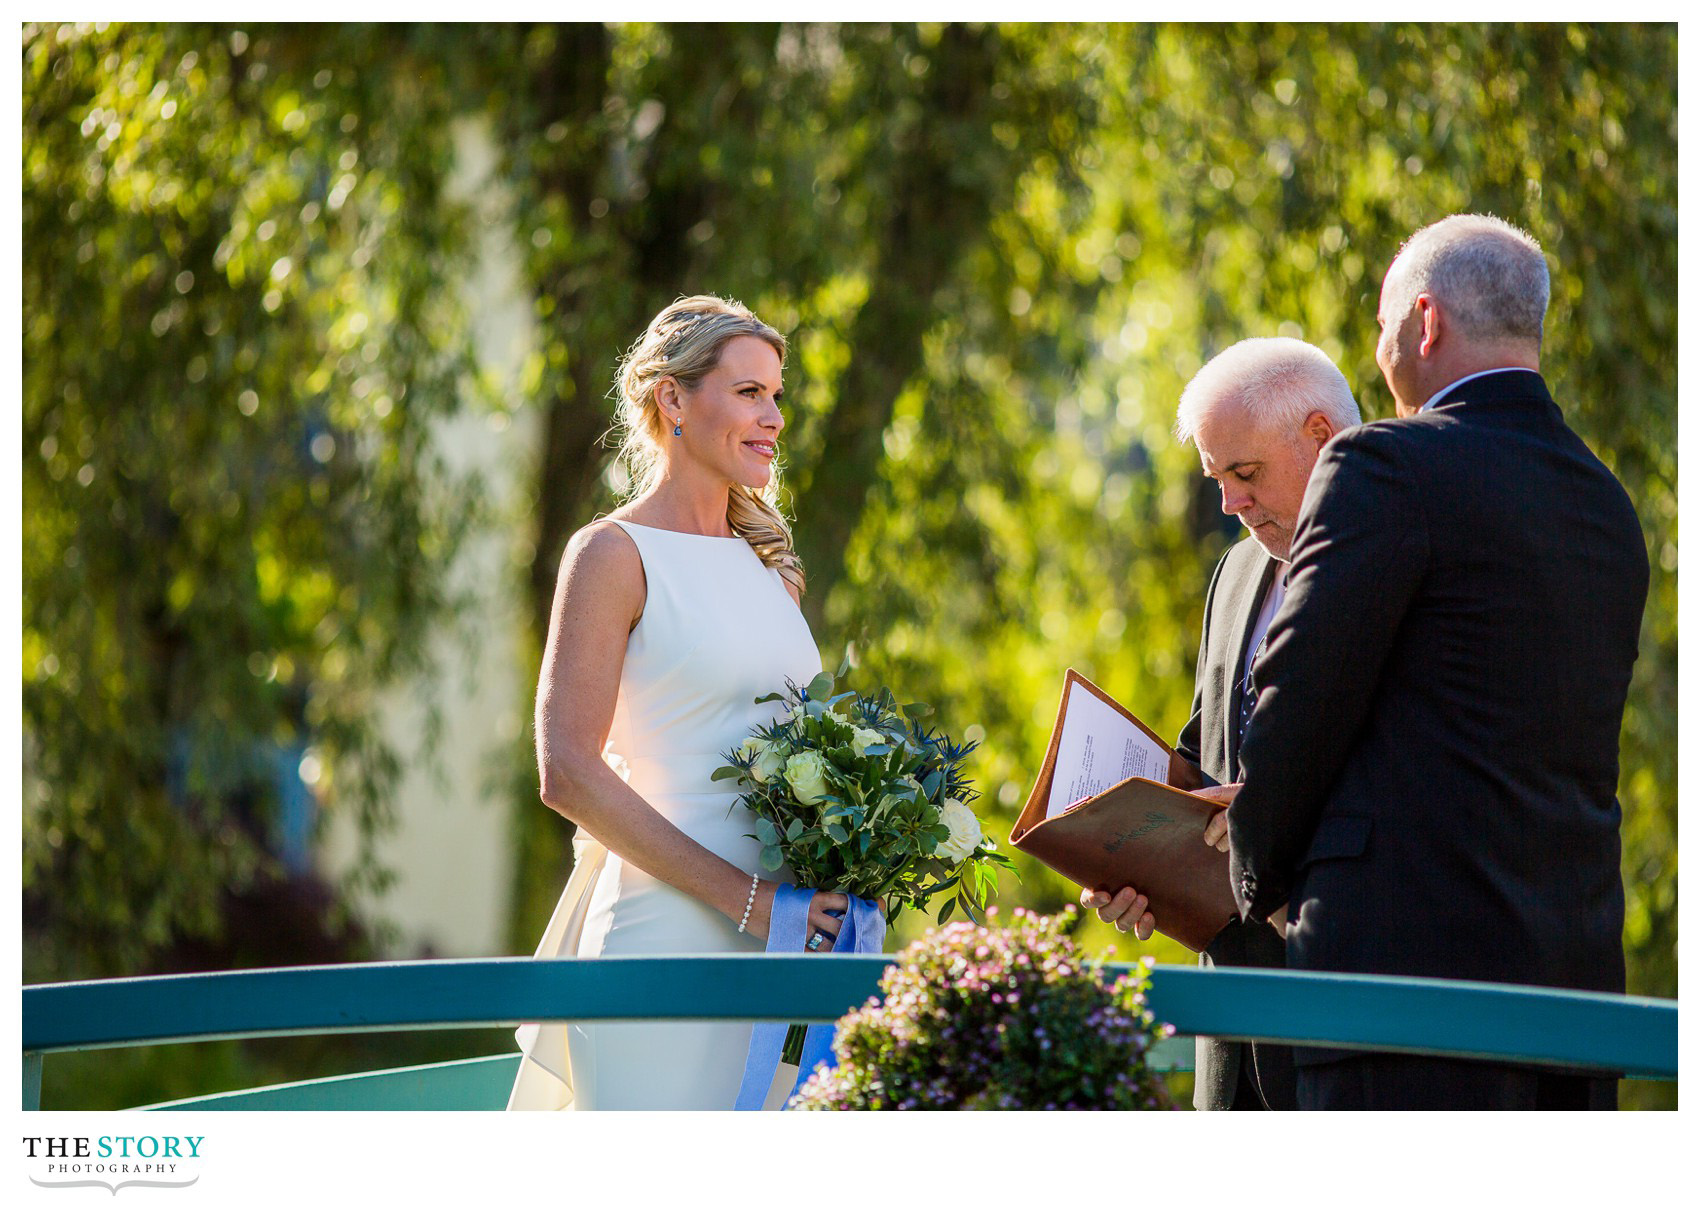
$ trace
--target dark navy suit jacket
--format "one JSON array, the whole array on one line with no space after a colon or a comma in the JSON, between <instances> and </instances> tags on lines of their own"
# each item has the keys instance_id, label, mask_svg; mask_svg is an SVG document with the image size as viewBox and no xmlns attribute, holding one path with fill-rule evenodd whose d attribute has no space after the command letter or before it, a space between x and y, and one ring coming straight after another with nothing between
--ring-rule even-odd
<instances>
[{"instance_id":1,"label":"dark navy suit jacket","mask_svg":"<svg viewBox=\"0 0 1700 1212\"><path fill-rule=\"evenodd\" d=\"M1259 696L1240 754L1246 784L1230 812L1231 870L1241 914L1253 920L1289 903L1288 963L1291 968L1510 982L1606 991L1624 990L1617 745L1649 581L1645 542L1632 504L1618 481L1565 423L1540 375L1512 370L1463 383L1427 412L1347 430L1323 449L1296 528L1287 599L1273 621L1255 680ZM1298 1063L1327 1058L1300 1049Z\"/></svg>"}]
</instances>

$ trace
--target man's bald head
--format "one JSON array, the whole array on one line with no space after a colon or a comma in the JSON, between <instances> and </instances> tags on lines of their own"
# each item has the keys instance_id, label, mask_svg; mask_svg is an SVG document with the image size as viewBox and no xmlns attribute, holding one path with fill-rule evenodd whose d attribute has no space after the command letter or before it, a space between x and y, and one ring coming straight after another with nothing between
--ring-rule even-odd
<instances>
[{"instance_id":1,"label":"man's bald head","mask_svg":"<svg viewBox=\"0 0 1700 1212\"><path fill-rule=\"evenodd\" d=\"M1448 217L1418 231L1403 245L1387 277L1398 284L1393 311L1403 314L1419 293L1430 293L1452 312L1457 323L1476 340L1512 339L1540 344L1550 289L1548 269L1539 244L1528 234L1501 219L1486 215L1462 214Z\"/></svg>"},{"instance_id":2,"label":"man's bald head","mask_svg":"<svg viewBox=\"0 0 1700 1212\"><path fill-rule=\"evenodd\" d=\"M1381 330L1376 356L1402 416L1416 412L1434 392L1470 373L1509 366L1537 369L1550 288L1547 265L1539 245L1531 236L1505 221L1487 215L1463 214L1449 217L1419 230L1404 244L1384 278L1378 314Z\"/></svg>"}]
</instances>

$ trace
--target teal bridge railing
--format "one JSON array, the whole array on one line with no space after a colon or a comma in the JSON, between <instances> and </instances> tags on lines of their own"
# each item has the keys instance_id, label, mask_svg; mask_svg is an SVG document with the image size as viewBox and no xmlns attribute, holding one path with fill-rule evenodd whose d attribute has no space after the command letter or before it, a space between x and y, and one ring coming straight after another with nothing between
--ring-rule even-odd
<instances>
[{"instance_id":1,"label":"teal bridge railing","mask_svg":"<svg viewBox=\"0 0 1700 1212\"><path fill-rule=\"evenodd\" d=\"M872 995L892 955L875 956L687 956L539 961L529 958L417 961L237 971L25 986L22 999L23 1107L39 1109L43 1058L51 1052L224 1039L384 1030L508 1026L527 1021L708 1020L831 1021ZM1160 965L1152 972L1149 999L1154 1014L1178 1033L1161 1047L1156 1063L1169 1070L1190 1067L1188 1036L1201 1035L1579 1067L1657 1080L1677 1076L1677 1003L1673 1000L1457 981ZM504 1107L518 1062L518 1053L307 1081L157 1104L148 1109L496 1110Z\"/></svg>"}]
</instances>

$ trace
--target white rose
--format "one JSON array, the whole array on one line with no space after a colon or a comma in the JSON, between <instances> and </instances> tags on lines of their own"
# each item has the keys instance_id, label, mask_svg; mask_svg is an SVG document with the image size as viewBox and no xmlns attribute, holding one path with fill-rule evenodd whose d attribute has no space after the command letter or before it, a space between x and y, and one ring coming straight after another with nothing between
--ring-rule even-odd
<instances>
[{"instance_id":1,"label":"white rose","mask_svg":"<svg viewBox=\"0 0 1700 1212\"><path fill-rule=\"evenodd\" d=\"M738 758L751 763L750 774L757 783L766 784L778 775L783 765L783 759L777 751L777 746L753 736L745 739L734 752Z\"/></svg>"},{"instance_id":2,"label":"white rose","mask_svg":"<svg viewBox=\"0 0 1700 1212\"><path fill-rule=\"evenodd\" d=\"M869 746L884 743L885 739L883 735L877 731L859 726L854 726L852 732L852 738L851 743L853 750L858 757L864 756Z\"/></svg>"},{"instance_id":3,"label":"white rose","mask_svg":"<svg viewBox=\"0 0 1700 1212\"><path fill-rule=\"evenodd\" d=\"M821 754L812 750L795 754L786 760L783 775L800 804L813 805L824 799L829 792L826 777L827 764Z\"/></svg>"},{"instance_id":4,"label":"white rose","mask_svg":"<svg viewBox=\"0 0 1700 1212\"><path fill-rule=\"evenodd\" d=\"M950 830L947 839L936 847L934 855L951 863L963 861L979 846L983 836L978 818L967 806L953 798L947 798L940 809L940 821Z\"/></svg>"},{"instance_id":5,"label":"white rose","mask_svg":"<svg viewBox=\"0 0 1700 1212\"><path fill-rule=\"evenodd\" d=\"M760 752L756 756L751 768L752 777L759 783L768 784L778 777L784 767L784 758L776 744L768 743L761 746Z\"/></svg>"}]
</instances>

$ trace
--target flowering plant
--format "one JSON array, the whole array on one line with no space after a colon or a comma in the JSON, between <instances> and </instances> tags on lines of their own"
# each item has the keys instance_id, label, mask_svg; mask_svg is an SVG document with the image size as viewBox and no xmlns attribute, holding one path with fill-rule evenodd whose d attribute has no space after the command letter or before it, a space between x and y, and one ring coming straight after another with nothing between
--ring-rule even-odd
<instances>
[{"instance_id":1,"label":"flowering plant","mask_svg":"<svg viewBox=\"0 0 1700 1212\"><path fill-rule=\"evenodd\" d=\"M996 867L1013 868L967 805L978 796L961 769L974 744L962 746L920 724L932 709L912 703L899 710L888 688L868 697L848 691L834 694L837 678L824 672L803 688L787 681L787 689L756 701L788 704L789 712L738 745L712 777L735 780L747 790L740 800L756 815L754 838L762 844L760 864L771 872L787 864L801 886L885 901L888 923L906 906L920 908L935 895L955 890L937 913L942 923L959 904L972 916L996 885Z\"/></svg>"},{"instance_id":2,"label":"flowering plant","mask_svg":"<svg viewBox=\"0 0 1700 1212\"><path fill-rule=\"evenodd\" d=\"M1013 1109L1169 1109L1167 1090L1148 1064L1147 1049L1173 1032L1167 1024L1156 1024L1146 1005L1150 961L1111 983L1104 980L1101 960L1086 960L1065 931L1075 912L1072 908L1052 919L1017 909L1011 927L992 928L959 922L934 930L899 954L880 982L884 1000L875 997L840 1020L834 1048L836 1067L816 1070L789 1105L802 1110Z\"/></svg>"}]
</instances>

